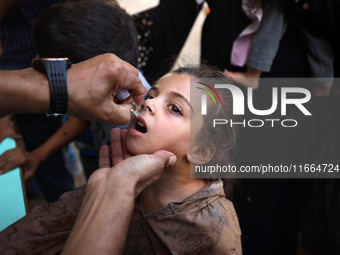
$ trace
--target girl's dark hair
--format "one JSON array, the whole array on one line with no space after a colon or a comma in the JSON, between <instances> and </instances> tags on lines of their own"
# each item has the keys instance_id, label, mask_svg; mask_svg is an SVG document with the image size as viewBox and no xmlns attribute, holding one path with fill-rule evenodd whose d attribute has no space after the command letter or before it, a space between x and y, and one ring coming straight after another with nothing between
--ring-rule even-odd
<instances>
[{"instance_id":1,"label":"girl's dark hair","mask_svg":"<svg viewBox=\"0 0 340 255\"><path fill-rule=\"evenodd\" d=\"M210 161L205 164L214 165L218 164L221 165L225 165L232 164L231 151L235 144L237 135L235 126L231 127L226 125L217 125L213 128L213 119L232 119L233 106L232 95L229 90L224 90L223 93L219 93L222 103L216 107L212 102L208 103L208 114L204 115L204 125L197 138L200 147L208 146L208 145L212 144L216 147L216 152ZM186 74L196 78L200 78L204 83L214 87L214 84L233 84L232 80L226 77L219 69L205 65L198 66L180 67L171 72L178 74ZM234 185L235 180L231 178L223 179L225 192L227 198L231 199L233 195ZM217 179L205 179L208 181L212 181Z\"/></svg>"},{"instance_id":2,"label":"girl's dark hair","mask_svg":"<svg viewBox=\"0 0 340 255\"><path fill-rule=\"evenodd\" d=\"M129 14L114 1L94 0L86 0L88 1L66 2L52 6L43 12L37 20L34 27L33 34L34 46L37 54L41 57L49 57L53 58L68 57L72 63L77 63L101 54L108 53L113 53L133 66L137 66L138 54L138 44L137 33L133 22Z\"/></svg>"}]
</instances>

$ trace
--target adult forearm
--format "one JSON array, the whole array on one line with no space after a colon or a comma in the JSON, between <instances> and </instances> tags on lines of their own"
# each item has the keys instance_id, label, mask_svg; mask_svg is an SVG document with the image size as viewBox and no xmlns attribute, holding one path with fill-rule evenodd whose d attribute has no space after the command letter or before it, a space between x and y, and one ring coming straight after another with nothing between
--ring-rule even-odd
<instances>
[{"instance_id":1,"label":"adult forearm","mask_svg":"<svg viewBox=\"0 0 340 255\"><path fill-rule=\"evenodd\" d=\"M101 255L112 254L123 254L127 233L133 210L134 204L135 191L129 183L119 183L109 188L103 188L98 192L92 192L87 190L83 203L74 226L62 253L63 255L90 254L97 254Z\"/></svg>"},{"instance_id":2,"label":"adult forearm","mask_svg":"<svg viewBox=\"0 0 340 255\"><path fill-rule=\"evenodd\" d=\"M45 74L31 68L21 70L5 71L0 71L0 85L1 89L0 98L0 118L11 113L20 113L24 112L29 113L42 113L48 111L49 107L49 86L47 78Z\"/></svg>"}]
</instances>

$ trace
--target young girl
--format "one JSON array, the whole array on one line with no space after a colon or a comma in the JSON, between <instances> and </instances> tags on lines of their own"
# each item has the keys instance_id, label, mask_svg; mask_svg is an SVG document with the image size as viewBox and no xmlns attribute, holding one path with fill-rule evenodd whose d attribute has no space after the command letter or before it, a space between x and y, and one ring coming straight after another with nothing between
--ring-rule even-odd
<instances>
[{"instance_id":1,"label":"young girl","mask_svg":"<svg viewBox=\"0 0 340 255\"><path fill-rule=\"evenodd\" d=\"M229 159L228 150L234 142L235 130L223 128L223 130L209 129L212 122L202 116L200 107L201 101L197 100L203 92L190 84L190 78L212 78L219 79L219 83L229 84L231 82L219 72L205 67L180 68L162 77L149 92L139 111L139 117L132 120L128 131L126 142L127 149L134 154L149 154L161 149L170 151L176 155L177 161L174 166L166 168L160 179L146 188L136 201L135 209L130 226L126 247L126 254L162 254L241 254L240 230L238 220L232 203L224 197L223 184L221 180L210 180L195 178L190 178L190 167L218 161L224 158ZM232 111L230 94L224 92L223 106L216 107L212 102L208 103L209 118L216 118L220 114L225 117L230 116ZM221 148L222 143L225 148Z\"/></svg>"}]
</instances>

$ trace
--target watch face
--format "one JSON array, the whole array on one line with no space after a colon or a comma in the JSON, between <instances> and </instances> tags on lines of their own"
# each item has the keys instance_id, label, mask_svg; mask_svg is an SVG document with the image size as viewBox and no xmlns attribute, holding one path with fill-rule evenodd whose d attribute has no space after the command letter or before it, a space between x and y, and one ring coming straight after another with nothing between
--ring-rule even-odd
<instances>
[{"instance_id":1,"label":"watch face","mask_svg":"<svg viewBox=\"0 0 340 255\"><path fill-rule=\"evenodd\" d=\"M68 69L71 65L71 61L67 58L33 58L32 61L32 67L33 67L39 70L44 71L45 69L45 65L44 67L43 61L66 61L66 69Z\"/></svg>"}]
</instances>

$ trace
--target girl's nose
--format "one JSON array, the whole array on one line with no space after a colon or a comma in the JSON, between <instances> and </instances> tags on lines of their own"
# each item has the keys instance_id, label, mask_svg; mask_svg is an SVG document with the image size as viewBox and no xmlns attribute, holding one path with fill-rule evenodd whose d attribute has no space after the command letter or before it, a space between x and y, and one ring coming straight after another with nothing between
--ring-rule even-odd
<instances>
[{"instance_id":1,"label":"girl's nose","mask_svg":"<svg viewBox=\"0 0 340 255\"><path fill-rule=\"evenodd\" d=\"M149 100L145 100L141 107L143 111L147 111L153 115L156 113L156 99L147 99Z\"/></svg>"}]
</instances>

